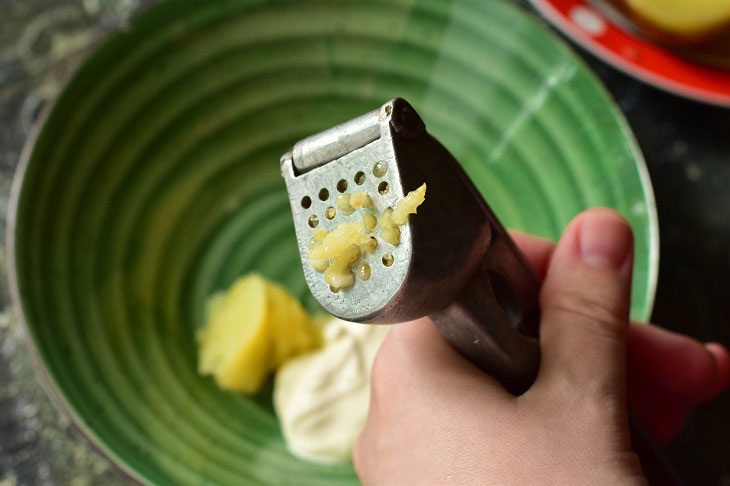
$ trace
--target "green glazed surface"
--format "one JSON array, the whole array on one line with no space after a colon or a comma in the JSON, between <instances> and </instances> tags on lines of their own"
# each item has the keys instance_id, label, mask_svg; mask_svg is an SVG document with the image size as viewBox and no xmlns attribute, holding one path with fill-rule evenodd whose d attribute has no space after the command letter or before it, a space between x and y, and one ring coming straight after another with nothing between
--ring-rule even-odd
<instances>
[{"instance_id":1,"label":"green glazed surface","mask_svg":"<svg viewBox=\"0 0 730 486\"><path fill-rule=\"evenodd\" d=\"M201 325L206 297L252 269L283 283L315 310L303 278L284 185L279 174L278 159L296 140L367 111L398 95L408 99L425 119L428 128L461 162L505 225L555 239L573 216L589 206L614 206L629 218L637 236L632 316L646 319L652 305L658 254L653 198L641 157L626 126L603 88L563 43L517 9L499 1L478 0L288 1L227 0L212 2L178 0L155 5L106 42L78 71L49 114L16 181L11 243L16 292L40 365L55 392L88 436L136 478L159 484L257 483L313 485L356 483L351 465L324 466L301 461L288 454L266 390L254 399L227 393L196 373L195 329Z\"/></svg>"}]
</instances>

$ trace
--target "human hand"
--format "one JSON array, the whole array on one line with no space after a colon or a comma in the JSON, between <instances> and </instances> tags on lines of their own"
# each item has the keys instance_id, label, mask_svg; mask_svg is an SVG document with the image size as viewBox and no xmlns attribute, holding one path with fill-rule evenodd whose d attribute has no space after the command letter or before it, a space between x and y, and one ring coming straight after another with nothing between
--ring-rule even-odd
<instances>
[{"instance_id":1,"label":"human hand","mask_svg":"<svg viewBox=\"0 0 730 486\"><path fill-rule=\"evenodd\" d=\"M512 235L544 282L540 295L542 360L536 383L524 394L515 398L450 347L427 318L393 326L374 363L369 418L352 454L356 470L364 484L640 484L644 482L638 459L631 449L627 413L627 400L649 432L663 443L678 431L689 408L722 392L730 381L730 354L721 345L698 342L649 325L629 324L628 314L634 242L628 224L613 211L598 209L584 212L571 223L558 244L520 234Z\"/></svg>"}]
</instances>

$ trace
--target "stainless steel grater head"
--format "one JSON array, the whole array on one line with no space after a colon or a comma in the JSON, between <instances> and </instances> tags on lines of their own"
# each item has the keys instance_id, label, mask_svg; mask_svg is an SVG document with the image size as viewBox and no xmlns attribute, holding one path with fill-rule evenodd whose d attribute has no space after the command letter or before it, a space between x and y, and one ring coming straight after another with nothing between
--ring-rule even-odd
<instances>
[{"instance_id":1,"label":"stainless steel grater head","mask_svg":"<svg viewBox=\"0 0 730 486\"><path fill-rule=\"evenodd\" d=\"M539 362L536 309L539 282L532 270L457 161L426 129L423 120L405 100L398 98L386 103L376 110L299 141L281 160L281 170L287 186L305 277L312 294L328 312L344 320L368 323L394 323L430 316L450 343L464 355L515 393L520 393L533 382ZM377 247L372 253L364 252L356 265L368 263L371 276L365 281L358 276L351 287L333 291L322 274L310 266L307 256L315 229L333 230L342 223L360 221L364 213L380 214L423 183L427 184L426 200L401 229L400 243L394 246L382 239L381 228L376 229ZM365 191L372 199L372 208L344 214L336 203L337 194Z\"/></svg>"}]
</instances>

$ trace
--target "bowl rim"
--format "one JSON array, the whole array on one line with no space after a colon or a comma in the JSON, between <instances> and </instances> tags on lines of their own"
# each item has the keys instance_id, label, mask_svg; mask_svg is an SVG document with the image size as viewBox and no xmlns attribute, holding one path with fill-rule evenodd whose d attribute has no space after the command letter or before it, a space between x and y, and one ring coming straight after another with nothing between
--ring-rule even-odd
<instances>
[{"instance_id":1,"label":"bowl rim","mask_svg":"<svg viewBox=\"0 0 730 486\"><path fill-rule=\"evenodd\" d=\"M698 73L716 72L719 68L698 64L672 53L657 43L646 40L638 36L601 10L595 8L591 0L528 0L530 4L541 20L545 21L568 39L575 45L615 69L639 81L673 95L723 108L730 108L730 95L714 91L710 88L697 85L693 82L673 78L666 70L656 70L646 66L640 62L622 57L611 47L583 31L568 20L561 10L565 5L576 4L573 6L591 10L612 28L620 31L631 39L631 48L648 48L664 53L689 66ZM721 75L730 80L730 71Z\"/></svg>"},{"instance_id":2,"label":"bowl rim","mask_svg":"<svg viewBox=\"0 0 730 486\"><path fill-rule=\"evenodd\" d=\"M6 250L7 270L12 308L23 330L23 338L35 375L38 379L46 395L59 413L69 418L72 425L83 436L96 452L107 459L126 477L139 484L151 484L148 480L130 466L123 460L96 435L92 428L88 426L63 394L61 388L51 374L34 341L23 308L18 281L16 262L16 245L15 236L17 224L17 212L26 174L37 140L65 90L76 78L81 68L95 55L99 48L125 28L121 24L88 45L72 65L60 83L61 87L43 107L33 124L24 142L12 180L8 202L6 229ZM147 5L133 12L127 22L132 21L153 5Z\"/></svg>"},{"instance_id":3,"label":"bowl rim","mask_svg":"<svg viewBox=\"0 0 730 486\"><path fill-rule=\"evenodd\" d=\"M20 293L16 263L16 242L17 212L27 170L35 148L36 142L63 93L76 78L80 70L97 53L99 48L125 29L125 25L120 25L87 46L60 83L61 87L44 106L32 126L21 151L11 185L8 203L6 230L6 248L7 270L12 307L23 330L23 338L33 369L42 387L56 410L70 419L71 423L97 452L108 460L129 479L140 484L152 484L149 479L129 465L112 450L85 422L65 396L61 388L51 374L34 341L26 318ZM649 319L655 300L659 267L659 231L657 210L653 188L644 156L625 116L604 84L568 43L540 23L540 18L525 8L503 1L516 11L530 19L533 26L542 30L558 44L562 45L589 76L591 80L606 97L606 105L616 118L623 136L628 144L636 166L645 201L648 227L647 286L645 315L642 319ZM130 15L126 25L156 5L152 4L137 9Z\"/></svg>"}]
</instances>

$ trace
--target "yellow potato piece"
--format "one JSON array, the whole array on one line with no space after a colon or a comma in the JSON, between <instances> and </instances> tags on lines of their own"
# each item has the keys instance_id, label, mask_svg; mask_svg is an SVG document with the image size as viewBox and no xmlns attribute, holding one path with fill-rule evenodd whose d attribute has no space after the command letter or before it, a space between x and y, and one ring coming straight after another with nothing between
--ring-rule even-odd
<instances>
[{"instance_id":1,"label":"yellow potato piece","mask_svg":"<svg viewBox=\"0 0 730 486\"><path fill-rule=\"evenodd\" d=\"M356 209L361 208L365 208L371 206L371 200L368 194L361 192L356 192L351 195L350 199L350 203L351 207Z\"/></svg>"},{"instance_id":2,"label":"yellow potato piece","mask_svg":"<svg viewBox=\"0 0 730 486\"><path fill-rule=\"evenodd\" d=\"M324 239L329 233L328 231L319 228L314 230L313 230L312 234L313 238L317 241L322 242Z\"/></svg>"},{"instance_id":3,"label":"yellow potato piece","mask_svg":"<svg viewBox=\"0 0 730 486\"><path fill-rule=\"evenodd\" d=\"M400 241L400 230L396 225L391 227L385 228L381 234L381 238L388 243L394 246L399 245Z\"/></svg>"},{"instance_id":4,"label":"yellow potato piece","mask_svg":"<svg viewBox=\"0 0 730 486\"><path fill-rule=\"evenodd\" d=\"M426 187L425 183L415 190L408 193L403 199L399 201L391 216L392 222L396 225L402 225L407 223L409 214L416 214L418 206L419 206L425 201Z\"/></svg>"},{"instance_id":5,"label":"yellow potato piece","mask_svg":"<svg viewBox=\"0 0 730 486\"><path fill-rule=\"evenodd\" d=\"M351 196L348 194L342 194L337 196L336 201L337 206L343 214L348 215L353 213L354 209L351 204Z\"/></svg>"},{"instance_id":6,"label":"yellow potato piece","mask_svg":"<svg viewBox=\"0 0 730 486\"><path fill-rule=\"evenodd\" d=\"M380 216L379 224L383 229L387 229L395 226L395 223L393 223L392 218L393 208L387 208Z\"/></svg>"},{"instance_id":7,"label":"yellow potato piece","mask_svg":"<svg viewBox=\"0 0 730 486\"><path fill-rule=\"evenodd\" d=\"M330 266L324 271L325 281L335 289L345 288L353 285L355 281L353 272L350 266L357 261L361 253L359 246L353 244L347 248L342 252L332 259Z\"/></svg>"},{"instance_id":8,"label":"yellow potato piece","mask_svg":"<svg viewBox=\"0 0 730 486\"><path fill-rule=\"evenodd\" d=\"M272 331L271 336L273 343L273 364L275 369L281 366L284 362L292 357L319 346L321 342L321 334L317 325L313 323L310 317L299 301L292 296L287 290L275 284L269 282L267 286L268 294L268 322Z\"/></svg>"},{"instance_id":9,"label":"yellow potato piece","mask_svg":"<svg viewBox=\"0 0 730 486\"><path fill-rule=\"evenodd\" d=\"M327 260L314 260L310 259L309 262L310 266L311 266L317 271L321 273L325 271L328 267L329 265L329 261Z\"/></svg>"},{"instance_id":10,"label":"yellow potato piece","mask_svg":"<svg viewBox=\"0 0 730 486\"><path fill-rule=\"evenodd\" d=\"M730 1L726 0L627 0L628 4L635 12L648 21L663 29L677 34L694 35L717 28L730 21Z\"/></svg>"},{"instance_id":11,"label":"yellow potato piece","mask_svg":"<svg viewBox=\"0 0 730 486\"><path fill-rule=\"evenodd\" d=\"M358 222L342 223L341 225L327 234L320 244L310 250L308 257L314 260L325 260L335 258L346 251L352 245L358 243L363 235L363 223Z\"/></svg>"},{"instance_id":12,"label":"yellow potato piece","mask_svg":"<svg viewBox=\"0 0 730 486\"><path fill-rule=\"evenodd\" d=\"M400 230L393 221L393 209L389 208L382 213L380 220L380 225L383 229L383 230L380 236L383 240L396 247L400 242Z\"/></svg>"},{"instance_id":13,"label":"yellow potato piece","mask_svg":"<svg viewBox=\"0 0 730 486\"><path fill-rule=\"evenodd\" d=\"M213 296L209 303L208 318L204 328L197 333L199 348L199 373L211 374L221 388L248 393L256 393L270 373L289 358L319 346L321 342L321 334L318 326L313 322L297 300L292 297L286 290L256 274L251 274L236 281L226 293Z\"/></svg>"},{"instance_id":14,"label":"yellow potato piece","mask_svg":"<svg viewBox=\"0 0 730 486\"><path fill-rule=\"evenodd\" d=\"M366 231L370 231L374 230L377 224L377 219L374 215L370 214L363 214L362 218L364 226Z\"/></svg>"},{"instance_id":15,"label":"yellow potato piece","mask_svg":"<svg viewBox=\"0 0 730 486\"><path fill-rule=\"evenodd\" d=\"M377 247L377 239L372 236L364 235L358 244L360 248L363 252L367 252L369 253L374 251Z\"/></svg>"},{"instance_id":16,"label":"yellow potato piece","mask_svg":"<svg viewBox=\"0 0 730 486\"><path fill-rule=\"evenodd\" d=\"M324 275L325 280L334 292L354 285L355 279L354 264L363 256L376 250L378 242L373 233L378 223L376 216L369 214L362 214L362 222L350 222L342 224L332 231L317 229L311 233L314 239L310 244L310 248L307 256L311 267ZM382 240L394 246L399 245L401 236L400 226L406 224L410 214L415 214L418 207L425 201L426 185L425 183L417 189L410 192L396 204L395 209L389 208L380 214L379 223L382 229L380 236ZM350 195L344 194L337 197L337 205L344 214L351 214L355 208L372 207L372 201L369 195L363 192L356 192Z\"/></svg>"}]
</instances>

